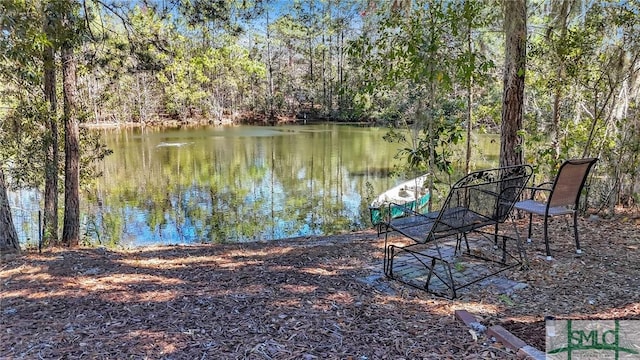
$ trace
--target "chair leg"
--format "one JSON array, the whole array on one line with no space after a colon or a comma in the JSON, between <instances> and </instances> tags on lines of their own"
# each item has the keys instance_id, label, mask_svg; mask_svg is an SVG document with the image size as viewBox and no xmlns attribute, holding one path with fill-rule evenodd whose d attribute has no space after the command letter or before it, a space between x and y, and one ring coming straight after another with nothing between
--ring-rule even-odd
<instances>
[{"instance_id":1,"label":"chair leg","mask_svg":"<svg viewBox=\"0 0 640 360\"><path fill-rule=\"evenodd\" d=\"M518 228L514 217L511 217L512 222L514 229L519 256L521 262L525 261L522 265L523 269L528 269L529 263L526 251L523 246L521 240L518 230Z\"/></svg>"},{"instance_id":2,"label":"chair leg","mask_svg":"<svg viewBox=\"0 0 640 360\"><path fill-rule=\"evenodd\" d=\"M388 245L388 233L385 233L385 237L384 246L383 250L384 250L383 264L383 268L385 273L385 275L389 276L387 270L388 270L387 266L389 261L388 258L388 250L389 252Z\"/></svg>"},{"instance_id":3,"label":"chair leg","mask_svg":"<svg viewBox=\"0 0 640 360\"><path fill-rule=\"evenodd\" d=\"M546 249L547 256L547 260L551 260L552 258L551 254L550 249L548 234L548 218L549 218L545 213L544 220L544 238Z\"/></svg>"},{"instance_id":4,"label":"chair leg","mask_svg":"<svg viewBox=\"0 0 640 360\"><path fill-rule=\"evenodd\" d=\"M576 252L577 254L581 254L582 253L579 241L577 226L577 211L574 211L573 215L573 219L574 235L576 243Z\"/></svg>"},{"instance_id":5,"label":"chair leg","mask_svg":"<svg viewBox=\"0 0 640 360\"><path fill-rule=\"evenodd\" d=\"M464 232L463 237L465 242L467 254L468 254L472 253L470 252L470 248L467 236L466 232L465 234Z\"/></svg>"},{"instance_id":6,"label":"chair leg","mask_svg":"<svg viewBox=\"0 0 640 360\"><path fill-rule=\"evenodd\" d=\"M532 221L533 213L529 213L529 224L528 231L527 242L531 242L532 226Z\"/></svg>"}]
</instances>

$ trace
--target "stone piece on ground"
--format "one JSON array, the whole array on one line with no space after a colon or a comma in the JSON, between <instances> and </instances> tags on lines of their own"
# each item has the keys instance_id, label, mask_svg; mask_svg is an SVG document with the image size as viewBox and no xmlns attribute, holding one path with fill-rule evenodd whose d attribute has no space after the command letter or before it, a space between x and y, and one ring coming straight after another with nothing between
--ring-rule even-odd
<instances>
[{"instance_id":1,"label":"stone piece on ground","mask_svg":"<svg viewBox=\"0 0 640 360\"><path fill-rule=\"evenodd\" d=\"M476 317L465 310L455 310L454 313L456 318L463 322L469 327L476 332L480 333L484 333L486 331L486 327L479 322Z\"/></svg>"},{"instance_id":2,"label":"stone piece on ground","mask_svg":"<svg viewBox=\"0 0 640 360\"><path fill-rule=\"evenodd\" d=\"M526 288L528 284L511 280L501 276L494 276L480 282L480 285L484 287L490 286L494 287L497 294L513 295L514 291L520 290Z\"/></svg>"},{"instance_id":3,"label":"stone piece on ground","mask_svg":"<svg viewBox=\"0 0 640 360\"><path fill-rule=\"evenodd\" d=\"M369 285L381 292L387 294L392 295L396 295L394 290L385 279L384 275L380 273L375 273L371 275L363 278L358 278L359 281Z\"/></svg>"}]
</instances>

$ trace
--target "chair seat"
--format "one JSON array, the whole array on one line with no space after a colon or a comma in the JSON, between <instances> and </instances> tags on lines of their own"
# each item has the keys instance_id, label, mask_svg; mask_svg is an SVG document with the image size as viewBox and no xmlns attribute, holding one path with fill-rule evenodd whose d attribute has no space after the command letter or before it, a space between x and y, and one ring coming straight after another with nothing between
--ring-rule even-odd
<instances>
[{"instance_id":1,"label":"chair seat","mask_svg":"<svg viewBox=\"0 0 640 360\"><path fill-rule=\"evenodd\" d=\"M546 205L547 204L529 199L523 201L517 202L514 206L514 208L532 213L539 215L545 215L546 211ZM555 216L571 214L575 211L571 207L559 206L557 207L550 207L548 210L548 216Z\"/></svg>"},{"instance_id":2,"label":"chair seat","mask_svg":"<svg viewBox=\"0 0 640 360\"><path fill-rule=\"evenodd\" d=\"M498 223L496 219L491 218L462 207L448 209L440 216L440 211L429 213L425 215L419 215L408 217L393 219L387 223L388 227L406 236L419 243L422 243L430 240L467 232ZM424 234L433 233L433 238L424 238Z\"/></svg>"}]
</instances>

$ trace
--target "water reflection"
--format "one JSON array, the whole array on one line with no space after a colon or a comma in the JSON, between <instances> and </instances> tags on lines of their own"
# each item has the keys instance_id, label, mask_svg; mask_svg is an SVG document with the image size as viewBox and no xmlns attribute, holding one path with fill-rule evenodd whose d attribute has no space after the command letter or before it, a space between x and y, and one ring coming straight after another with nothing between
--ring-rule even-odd
<instances>
[{"instance_id":1,"label":"water reflection","mask_svg":"<svg viewBox=\"0 0 640 360\"><path fill-rule=\"evenodd\" d=\"M370 227L368 204L379 194L403 180L389 177L398 160L394 159L397 145L382 141L385 129L326 124L303 126L255 127L246 126L225 128L209 127L180 129L103 131L104 141L115 152L100 164L104 174L93 187L82 192L82 226L88 240L93 243L127 247L156 244L205 243L236 242L331 234ZM10 194L10 204L20 239L24 244L37 242L39 209L42 205L42 196L33 190ZM482 135L475 138L473 163L475 168L486 168L496 165L499 151L496 136ZM464 152L456 150L457 167L462 167ZM438 202L438 193L434 193L434 200Z\"/></svg>"},{"instance_id":2,"label":"water reflection","mask_svg":"<svg viewBox=\"0 0 640 360\"><path fill-rule=\"evenodd\" d=\"M86 240L92 243L126 247L159 244L236 242L331 234L370 227L368 205L378 194L400 182L402 178L388 177L399 160L395 159L397 145L382 141L385 129L326 124L303 126L253 127L246 126L226 128L210 127L180 129L103 131L103 138L114 152L100 164L104 175L94 186L83 191L81 202L81 221ZM43 207L41 194L35 191L10 192L10 206L22 244L36 244L39 237L39 208ZM475 135L473 164L475 168L487 168L497 164L498 149L497 136ZM464 158L463 150L455 150L459 167ZM436 191L433 201L438 202L439 195Z\"/></svg>"},{"instance_id":3,"label":"water reflection","mask_svg":"<svg viewBox=\"0 0 640 360\"><path fill-rule=\"evenodd\" d=\"M154 244L235 242L328 234L369 227L367 203L376 195L397 181L385 176L395 164L396 145L386 143L381 139L386 130L335 125L211 128L210 127L153 131L132 130L116 132L104 132L105 140L115 153L103 162L104 177L86 195L87 233L95 242L131 246Z\"/></svg>"}]
</instances>

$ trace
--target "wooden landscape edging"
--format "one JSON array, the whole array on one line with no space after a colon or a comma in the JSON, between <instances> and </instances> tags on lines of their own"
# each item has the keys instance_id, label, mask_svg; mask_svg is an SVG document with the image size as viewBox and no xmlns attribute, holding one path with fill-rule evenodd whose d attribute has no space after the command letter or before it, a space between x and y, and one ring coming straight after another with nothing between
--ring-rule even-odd
<instances>
[{"instance_id":1,"label":"wooden landscape edging","mask_svg":"<svg viewBox=\"0 0 640 360\"><path fill-rule=\"evenodd\" d=\"M506 347L517 353L518 358L523 359L542 360L546 360L546 353L532 346L528 345L522 340L508 331L503 327L499 325L492 326L488 329L478 321L476 317L465 310L455 310L454 313L456 318L466 324L470 329L476 333L483 333L486 331L487 336L495 338L496 341L501 343Z\"/></svg>"}]
</instances>

